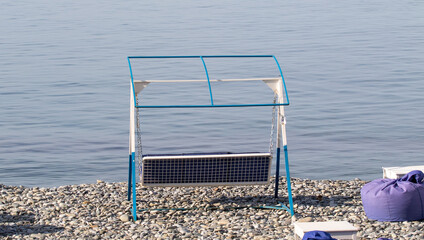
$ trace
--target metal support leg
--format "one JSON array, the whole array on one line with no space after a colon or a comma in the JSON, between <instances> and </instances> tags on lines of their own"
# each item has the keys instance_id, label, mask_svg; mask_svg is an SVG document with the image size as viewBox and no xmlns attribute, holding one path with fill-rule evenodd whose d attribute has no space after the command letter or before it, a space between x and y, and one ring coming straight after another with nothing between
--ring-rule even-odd
<instances>
[{"instance_id":1,"label":"metal support leg","mask_svg":"<svg viewBox=\"0 0 424 240\"><path fill-rule=\"evenodd\" d=\"M128 182L128 201L132 200L131 199L131 194L132 178L132 155L129 155L129 165Z\"/></svg>"},{"instance_id":2,"label":"metal support leg","mask_svg":"<svg viewBox=\"0 0 424 240\"><path fill-rule=\"evenodd\" d=\"M286 175L287 183L288 195L290 208L290 212L293 217L294 214L293 203L292 192L291 185L290 172L289 167L288 154L287 145L284 146L285 162Z\"/></svg>"},{"instance_id":3,"label":"metal support leg","mask_svg":"<svg viewBox=\"0 0 424 240\"><path fill-rule=\"evenodd\" d=\"M135 154L133 151L132 156L132 192L132 213L134 221L138 220L137 219L137 214L136 216L137 211L136 202L136 185L135 168Z\"/></svg>"},{"instance_id":4,"label":"metal support leg","mask_svg":"<svg viewBox=\"0 0 424 240\"><path fill-rule=\"evenodd\" d=\"M277 198L278 198L278 194L279 178L280 161L280 149L278 146L276 156L276 169L275 180L275 184L274 197Z\"/></svg>"}]
</instances>

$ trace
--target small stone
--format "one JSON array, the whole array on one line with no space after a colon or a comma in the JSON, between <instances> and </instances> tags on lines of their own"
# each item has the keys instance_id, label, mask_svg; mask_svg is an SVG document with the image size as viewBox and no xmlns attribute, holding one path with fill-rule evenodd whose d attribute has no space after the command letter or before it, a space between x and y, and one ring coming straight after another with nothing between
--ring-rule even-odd
<instances>
[{"instance_id":1,"label":"small stone","mask_svg":"<svg viewBox=\"0 0 424 240\"><path fill-rule=\"evenodd\" d=\"M124 222L128 222L129 220L129 216L126 214L124 214L120 216L120 220Z\"/></svg>"},{"instance_id":2,"label":"small stone","mask_svg":"<svg viewBox=\"0 0 424 240\"><path fill-rule=\"evenodd\" d=\"M225 219L222 219L218 221L218 224L221 225L225 225L229 224L229 221Z\"/></svg>"},{"instance_id":3,"label":"small stone","mask_svg":"<svg viewBox=\"0 0 424 240\"><path fill-rule=\"evenodd\" d=\"M259 212L255 214L258 216L263 216L267 214L265 211L259 211Z\"/></svg>"},{"instance_id":4,"label":"small stone","mask_svg":"<svg viewBox=\"0 0 424 240\"><path fill-rule=\"evenodd\" d=\"M263 240L268 239L262 236L254 236L253 239L256 240Z\"/></svg>"},{"instance_id":5,"label":"small stone","mask_svg":"<svg viewBox=\"0 0 424 240\"><path fill-rule=\"evenodd\" d=\"M312 221L312 217L304 217L306 218L302 218L297 221L299 222L311 222Z\"/></svg>"},{"instance_id":6,"label":"small stone","mask_svg":"<svg viewBox=\"0 0 424 240\"><path fill-rule=\"evenodd\" d=\"M186 229L188 228L183 227L179 227L181 228L178 228L178 230L181 234L185 234L190 232Z\"/></svg>"},{"instance_id":7,"label":"small stone","mask_svg":"<svg viewBox=\"0 0 424 240\"><path fill-rule=\"evenodd\" d=\"M287 225L291 225L292 222L290 218L289 218L285 220L284 220L283 224L289 226Z\"/></svg>"}]
</instances>

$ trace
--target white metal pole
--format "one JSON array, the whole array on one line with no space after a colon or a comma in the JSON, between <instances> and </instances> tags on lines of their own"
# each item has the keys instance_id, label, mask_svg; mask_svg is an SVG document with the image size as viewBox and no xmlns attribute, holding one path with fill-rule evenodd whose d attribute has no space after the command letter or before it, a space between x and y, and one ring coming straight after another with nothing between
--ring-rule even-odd
<instances>
[{"instance_id":1,"label":"white metal pole","mask_svg":"<svg viewBox=\"0 0 424 240\"><path fill-rule=\"evenodd\" d=\"M135 166L135 111L134 92L133 85L130 81L130 125L129 150L130 158L129 156L130 161L129 166L129 173L128 188L129 190L133 190L128 192L128 198L130 201L131 195L131 191L132 193L132 213L134 221L138 220L137 219L136 210L136 180L135 173L136 175Z\"/></svg>"},{"instance_id":2,"label":"white metal pole","mask_svg":"<svg viewBox=\"0 0 424 240\"><path fill-rule=\"evenodd\" d=\"M134 151L132 147L133 147L134 137L134 111L133 90L131 80L130 82L130 113L129 132L129 146L128 144L129 150L129 165L128 170L129 168L128 179L128 201L132 200L131 199L132 176L132 168L133 154L132 154Z\"/></svg>"},{"instance_id":3,"label":"white metal pole","mask_svg":"<svg viewBox=\"0 0 424 240\"><path fill-rule=\"evenodd\" d=\"M130 140L129 153L131 154L136 151L135 150L135 110L134 96L134 92L132 84L130 84L131 88L130 86Z\"/></svg>"},{"instance_id":4,"label":"white metal pole","mask_svg":"<svg viewBox=\"0 0 424 240\"><path fill-rule=\"evenodd\" d=\"M279 181L280 173L280 152L282 132L281 129L281 119L282 109L284 113L284 111L283 106L278 106L277 126L277 130L276 157L276 170L275 179L274 198L278 198ZM280 79L280 81L275 85L274 86L274 90L276 93L278 97L277 102L281 104L283 100L282 95L282 79Z\"/></svg>"}]
</instances>

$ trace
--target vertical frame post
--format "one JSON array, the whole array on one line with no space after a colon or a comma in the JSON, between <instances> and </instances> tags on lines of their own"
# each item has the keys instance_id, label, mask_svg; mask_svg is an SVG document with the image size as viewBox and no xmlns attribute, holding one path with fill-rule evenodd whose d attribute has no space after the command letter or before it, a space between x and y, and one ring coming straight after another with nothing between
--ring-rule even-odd
<instances>
[{"instance_id":1,"label":"vertical frame post","mask_svg":"<svg viewBox=\"0 0 424 240\"><path fill-rule=\"evenodd\" d=\"M137 220L137 216L136 197L136 176L135 168L136 170L135 163L135 152L133 152L132 155L132 210L133 220L135 221Z\"/></svg>"},{"instance_id":2,"label":"vertical frame post","mask_svg":"<svg viewBox=\"0 0 424 240\"><path fill-rule=\"evenodd\" d=\"M291 184L290 172L289 167L288 154L287 145L284 146L285 160L285 164L286 174L287 184L288 194L290 209L290 213L293 217L294 214L293 203L292 193Z\"/></svg>"},{"instance_id":3,"label":"vertical frame post","mask_svg":"<svg viewBox=\"0 0 424 240\"><path fill-rule=\"evenodd\" d=\"M132 177L132 167L133 155L132 153L136 151L133 148L134 136L134 100L133 93L134 95L132 82L131 80L130 87L130 109L129 138L129 163L128 182L128 201L132 200L131 199L131 195Z\"/></svg>"},{"instance_id":4,"label":"vertical frame post","mask_svg":"<svg viewBox=\"0 0 424 240\"><path fill-rule=\"evenodd\" d=\"M275 182L274 197L278 199L278 194L280 171L280 164L281 146L281 142L282 134L281 129L282 125L281 120L281 115L284 114L284 109L282 106L278 106L277 117L277 141L276 145L277 149L276 158L276 171ZM278 97L277 102L280 103L283 101L282 86L282 78L278 83L274 90L277 94ZM279 66L278 63L277 61L277 65Z\"/></svg>"},{"instance_id":5,"label":"vertical frame post","mask_svg":"<svg viewBox=\"0 0 424 240\"><path fill-rule=\"evenodd\" d=\"M278 194L279 180L279 176L280 160L280 146L278 146L276 152L276 169L275 180L274 197L277 198L278 198Z\"/></svg>"},{"instance_id":6,"label":"vertical frame post","mask_svg":"<svg viewBox=\"0 0 424 240\"><path fill-rule=\"evenodd\" d=\"M136 170L135 163L135 93L134 88L133 81L131 81L130 88L130 125L129 150L130 154L129 159L129 168L128 191L128 200L131 200L131 192L132 194L132 213L134 221L138 220L137 219L136 212L136 176L135 168Z\"/></svg>"},{"instance_id":7,"label":"vertical frame post","mask_svg":"<svg viewBox=\"0 0 424 240\"><path fill-rule=\"evenodd\" d=\"M284 109L284 106L279 106L278 116L279 118L278 122L279 122L278 136L282 141L284 153L285 161L285 166L288 196L290 208L290 213L292 216L294 215L293 202L292 196L291 181L289 164L288 157L287 141L286 128L286 121ZM283 76L281 71L281 82L279 86L279 102L282 103L283 99L283 88L284 80ZM276 144L278 144L278 149L280 149L280 145L281 143L280 141ZM285 85L284 84L284 89L286 89ZM282 70L279 66L280 71ZM287 91L284 92L287 94Z\"/></svg>"},{"instance_id":8,"label":"vertical frame post","mask_svg":"<svg viewBox=\"0 0 424 240\"><path fill-rule=\"evenodd\" d=\"M287 144L286 127L286 122L284 110L284 106L279 106L278 109L277 142L276 171L276 175L274 195L275 198L278 198L279 174L280 166L280 162L281 144L282 142L283 147L285 162L286 179L287 183L288 195L290 208L289 209L292 216L294 215L293 202L292 195L291 182L289 165L288 156ZM278 64L277 60L275 59L279 68L281 75L281 79L280 84L278 84L277 92L278 98L278 102L281 103L283 102L283 86L284 82L280 66ZM284 87L285 90L285 84Z\"/></svg>"},{"instance_id":9,"label":"vertical frame post","mask_svg":"<svg viewBox=\"0 0 424 240\"><path fill-rule=\"evenodd\" d=\"M127 194L128 196L127 198L129 202L131 199L131 194L132 178L132 155L130 152L129 157L129 165L128 182L128 190Z\"/></svg>"}]
</instances>

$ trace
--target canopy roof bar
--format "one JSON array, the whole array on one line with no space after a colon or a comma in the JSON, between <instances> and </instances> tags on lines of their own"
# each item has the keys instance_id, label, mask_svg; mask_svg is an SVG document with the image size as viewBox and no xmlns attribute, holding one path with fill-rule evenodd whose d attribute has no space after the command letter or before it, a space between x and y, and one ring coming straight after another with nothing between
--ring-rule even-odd
<instances>
[{"instance_id":1,"label":"canopy roof bar","mask_svg":"<svg viewBox=\"0 0 424 240\"><path fill-rule=\"evenodd\" d=\"M206 58L233 58L250 57L248 58L257 57L275 57L272 55L203 55L201 56L193 55L191 56L129 56L128 58L169 58L201 58L199 57Z\"/></svg>"},{"instance_id":2,"label":"canopy roof bar","mask_svg":"<svg viewBox=\"0 0 424 240\"><path fill-rule=\"evenodd\" d=\"M134 107L139 108L212 108L217 107L215 108L230 107L255 107L274 106L286 106L289 104L283 103L278 103L274 104L270 103L272 104L236 104L216 105L139 105Z\"/></svg>"},{"instance_id":3,"label":"canopy roof bar","mask_svg":"<svg viewBox=\"0 0 424 240\"><path fill-rule=\"evenodd\" d=\"M289 100L285 83L281 68L275 56L273 55L205 55L203 56L131 56L127 57L129 65L134 100L136 108L195 108L232 107L249 107L272 106L284 106L289 105ZM169 82L208 82L209 94L210 94L211 104L209 105L143 105L138 105L136 99L136 94L137 90L140 91L149 84L154 82L158 83L160 82L164 83ZM255 103L251 104L237 104L215 105L213 99L212 91L210 82L229 81L258 81L261 80L266 83L272 88L268 83L272 81L276 81L280 80L284 94L280 90L279 93L280 97L283 98L282 94L286 97L284 102L282 98L278 103L260 104ZM153 58L159 59L168 58L198 58L202 61L207 79L205 80L134 80L133 74L131 66L131 59L151 59ZM209 79L209 75L204 58L269 58L269 57L274 59L277 65L281 78L259 78L237 79ZM277 91L274 88L273 91Z\"/></svg>"},{"instance_id":4,"label":"canopy roof bar","mask_svg":"<svg viewBox=\"0 0 424 240\"><path fill-rule=\"evenodd\" d=\"M211 87L210 80L208 72L205 61L204 60L202 56L200 56L200 58L203 64L205 71L208 83L209 90L211 102L211 105L214 105L213 100L212 90Z\"/></svg>"},{"instance_id":5,"label":"canopy roof bar","mask_svg":"<svg viewBox=\"0 0 424 240\"><path fill-rule=\"evenodd\" d=\"M165 83L184 82L206 82L209 80L205 79L197 79L183 80L185 79L178 80L174 79L176 80L134 80L134 83ZM280 79L278 78L245 78L243 79L211 79L208 81L213 82L222 82L241 81L277 81Z\"/></svg>"}]
</instances>

